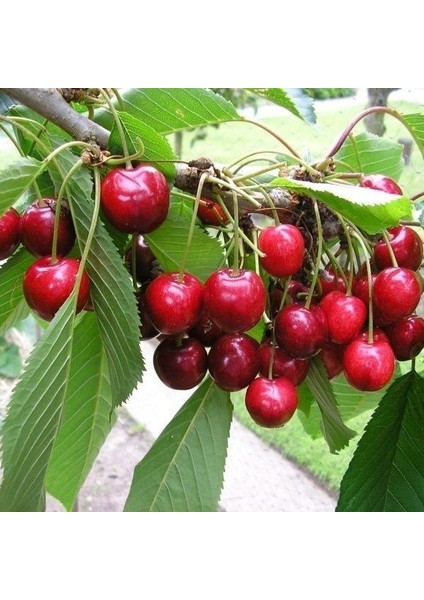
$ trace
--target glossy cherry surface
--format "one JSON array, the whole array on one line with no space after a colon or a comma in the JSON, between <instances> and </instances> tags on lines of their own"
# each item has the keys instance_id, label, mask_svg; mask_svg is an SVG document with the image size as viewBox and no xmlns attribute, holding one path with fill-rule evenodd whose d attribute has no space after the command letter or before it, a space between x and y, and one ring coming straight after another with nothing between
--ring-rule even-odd
<instances>
[{"instance_id":1,"label":"glossy cherry surface","mask_svg":"<svg viewBox=\"0 0 424 600\"><path fill-rule=\"evenodd\" d=\"M198 340L189 337L178 340L171 338L165 338L157 347L154 353L153 360L154 368L158 376L163 383L172 389L181 390L191 389L200 383L205 375L207 370L207 354L205 348Z\"/></svg>"},{"instance_id":2,"label":"glossy cherry surface","mask_svg":"<svg viewBox=\"0 0 424 600\"><path fill-rule=\"evenodd\" d=\"M314 312L300 304L293 304L284 307L277 315L275 322L275 332L277 343L281 347L291 356L297 358L308 358L317 352L322 346L326 340L326 331L324 325L325 315L319 307L314 307Z\"/></svg>"},{"instance_id":3,"label":"glossy cherry surface","mask_svg":"<svg viewBox=\"0 0 424 600\"><path fill-rule=\"evenodd\" d=\"M289 379L282 377L274 379L270 379L261 376L254 380L249 386L246 392L245 401L246 408L253 420L260 425L269 428L281 427L291 419L298 405L298 395L295 387Z\"/></svg>"},{"instance_id":4,"label":"glossy cherry surface","mask_svg":"<svg viewBox=\"0 0 424 600\"><path fill-rule=\"evenodd\" d=\"M303 262L305 249L303 237L300 231L296 226L288 224L283 224L276 226L270 226L263 229L258 238L258 248L267 256L259 258L262 266L267 272L276 277L284 277L294 275L301 267Z\"/></svg>"},{"instance_id":5,"label":"glossy cherry surface","mask_svg":"<svg viewBox=\"0 0 424 600\"><path fill-rule=\"evenodd\" d=\"M327 318L329 341L338 344L345 344L358 335L367 319L368 312L367 307L361 299L355 296L349 296L339 291L332 291L323 298L319 305L324 312Z\"/></svg>"},{"instance_id":6,"label":"glossy cherry surface","mask_svg":"<svg viewBox=\"0 0 424 600\"><path fill-rule=\"evenodd\" d=\"M204 308L203 307L200 316L198 320L193 327L189 330L189 335L199 340L204 346L208 347L212 346L215 341L225 333L210 320Z\"/></svg>"},{"instance_id":7,"label":"glossy cherry surface","mask_svg":"<svg viewBox=\"0 0 424 600\"><path fill-rule=\"evenodd\" d=\"M272 342L268 341L261 344L258 349L259 363L259 373L265 377L269 377L269 370L271 362L273 359L272 378L285 377L291 381L295 386L299 386L305 379L309 368L309 359L297 359L290 356L282 349L277 346L274 349L274 356L272 352L273 349Z\"/></svg>"},{"instance_id":8,"label":"glossy cherry surface","mask_svg":"<svg viewBox=\"0 0 424 600\"><path fill-rule=\"evenodd\" d=\"M375 391L384 387L390 380L394 374L395 366L395 357L392 349L389 343L385 341L383 336L378 337L375 334L373 343L367 342L367 334L361 334L346 346L343 357L343 366L345 375L348 382L355 388L364 391Z\"/></svg>"},{"instance_id":9,"label":"glossy cherry surface","mask_svg":"<svg viewBox=\"0 0 424 600\"><path fill-rule=\"evenodd\" d=\"M144 283L152 279L159 274L157 272L157 261L155 256L146 241L143 235L137 235L135 242L135 264L136 278L139 283ZM132 273L132 268L133 244L132 244L125 254L125 259L130 273Z\"/></svg>"},{"instance_id":10,"label":"glossy cherry surface","mask_svg":"<svg viewBox=\"0 0 424 600\"><path fill-rule=\"evenodd\" d=\"M320 352L319 356L321 357L329 379L332 379L342 372L343 368L343 358L344 350L345 346L331 342L326 342L323 346Z\"/></svg>"},{"instance_id":11,"label":"glossy cherry surface","mask_svg":"<svg viewBox=\"0 0 424 600\"><path fill-rule=\"evenodd\" d=\"M24 210L21 216L20 229L20 235L22 243L26 248L30 252L36 256L47 256L52 254L52 248L54 229L54 225L56 210L56 200L52 198L44 198L34 202ZM60 212L57 247L57 254L60 256L66 256L72 249L74 245L76 236L71 214L69 208L62 204Z\"/></svg>"},{"instance_id":12,"label":"glossy cherry surface","mask_svg":"<svg viewBox=\"0 0 424 600\"><path fill-rule=\"evenodd\" d=\"M420 267L423 257L423 243L420 237L412 228L405 226L398 226L388 230L388 234L390 239L390 244L399 267L407 268L412 270L416 270ZM393 266L387 243L383 238L377 242L374 248L374 258L377 266L380 270Z\"/></svg>"},{"instance_id":13,"label":"glossy cherry surface","mask_svg":"<svg viewBox=\"0 0 424 600\"><path fill-rule=\"evenodd\" d=\"M225 213L220 204L212 200L207 199L203 198L199 204L197 213L198 217L202 223L206 225L219 226L223 225L229 221Z\"/></svg>"},{"instance_id":14,"label":"glossy cherry surface","mask_svg":"<svg viewBox=\"0 0 424 600\"><path fill-rule=\"evenodd\" d=\"M424 347L424 319L416 315L411 315L395 322L391 325L384 329L389 339L390 343L397 360L402 361L409 360L416 357Z\"/></svg>"},{"instance_id":15,"label":"glossy cherry surface","mask_svg":"<svg viewBox=\"0 0 424 600\"><path fill-rule=\"evenodd\" d=\"M20 215L14 208L10 208L0 217L0 260L4 260L13 254L14 251L20 243Z\"/></svg>"},{"instance_id":16,"label":"glossy cherry surface","mask_svg":"<svg viewBox=\"0 0 424 600\"><path fill-rule=\"evenodd\" d=\"M156 337L160 333L153 324L151 320L148 312L145 305L145 290L138 292L136 299L137 303L138 314L140 319L140 328L139 326L141 340L148 340Z\"/></svg>"},{"instance_id":17,"label":"glossy cherry surface","mask_svg":"<svg viewBox=\"0 0 424 600\"><path fill-rule=\"evenodd\" d=\"M319 280L321 288L321 298L333 291L337 291L345 293L347 288L345 283L343 279L339 273L335 273L332 267L329 267L321 272L319 276ZM349 277L349 273L344 273L347 279Z\"/></svg>"},{"instance_id":18,"label":"glossy cherry surface","mask_svg":"<svg viewBox=\"0 0 424 600\"><path fill-rule=\"evenodd\" d=\"M228 391L235 391L243 389L254 379L258 372L259 367L258 344L254 339L245 334L225 334L214 343L208 355L208 366L211 376L217 385L222 389Z\"/></svg>"},{"instance_id":19,"label":"glossy cherry surface","mask_svg":"<svg viewBox=\"0 0 424 600\"><path fill-rule=\"evenodd\" d=\"M310 289L299 281L292 279L289 284L286 300L287 304L291 303L302 302L307 296ZM283 291L279 285L274 285L269 293L271 313L274 318L280 309L283 296Z\"/></svg>"},{"instance_id":20,"label":"glossy cherry surface","mask_svg":"<svg viewBox=\"0 0 424 600\"><path fill-rule=\"evenodd\" d=\"M266 293L262 279L253 271L240 269L236 275L230 267L215 272L208 278L204 286L204 307L211 321L227 333L236 333L246 331L254 326L260 319L265 309Z\"/></svg>"},{"instance_id":21,"label":"glossy cherry surface","mask_svg":"<svg viewBox=\"0 0 424 600\"><path fill-rule=\"evenodd\" d=\"M132 169L117 168L109 172L102 181L101 188L101 206L107 218L117 229L126 233L148 233L158 228L166 218L169 208L170 196L168 184L163 174L151 165L142 164Z\"/></svg>"},{"instance_id":22,"label":"glossy cherry surface","mask_svg":"<svg viewBox=\"0 0 424 600\"><path fill-rule=\"evenodd\" d=\"M49 255L38 259L27 270L23 280L23 289L25 298L28 304L42 319L51 320L73 291L80 263L78 259L61 257L53 264ZM87 275L84 271L81 281L77 302L77 312L81 311L89 301L90 295L90 281Z\"/></svg>"},{"instance_id":23,"label":"glossy cherry surface","mask_svg":"<svg viewBox=\"0 0 424 600\"><path fill-rule=\"evenodd\" d=\"M181 281L180 274L175 272L170 272L162 274L153 280L147 288L144 300L146 308L152 322L159 332L169 335L174 335L188 331L199 319L202 306L203 287L200 281L194 276L185 272Z\"/></svg>"},{"instance_id":24,"label":"glossy cherry surface","mask_svg":"<svg viewBox=\"0 0 424 600\"><path fill-rule=\"evenodd\" d=\"M392 321L408 316L413 313L419 302L421 295L421 286L419 278L415 271L403 268L392 267L385 269L378 274L375 280L373 288L373 296L375 305L385 318Z\"/></svg>"},{"instance_id":25,"label":"glossy cherry surface","mask_svg":"<svg viewBox=\"0 0 424 600\"><path fill-rule=\"evenodd\" d=\"M368 311L369 301L369 291L368 276L363 276L359 278L354 278L354 283L352 289L353 295L361 299L366 306ZM389 325L393 320L386 318L376 306L374 301L372 298L373 318L373 323L379 327L383 327ZM374 284L377 274L372 273L371 277L372 289L373 291Z\"/></svg>"},{"instance_id":26,"label":"glossy cherry surface","mask_svg":"<svg viewBox=\"0 0 424 600\"><path fill-rule=\"evenodd\" d=\"M371 174L363 177L361 181L361 186L377 190L383 191L390 194L403 195L403 191L395 181L389 177L381 174Z\"/></svg>"}]
</instances>

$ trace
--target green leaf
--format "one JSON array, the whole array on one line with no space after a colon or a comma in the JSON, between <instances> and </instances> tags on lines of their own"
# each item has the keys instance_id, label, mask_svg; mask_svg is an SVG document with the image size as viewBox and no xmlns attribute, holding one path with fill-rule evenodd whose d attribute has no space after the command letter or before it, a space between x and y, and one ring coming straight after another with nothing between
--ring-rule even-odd
<instances>
[{"instance_id":1,"label":"green leaf","mask_svg":"<svg viewBox=\"0 0 424 600\"><path fill-rule=\"evenodd\" d=\"M107 361L96 318L94 313L85 313L79 321L74 331L74 342L72 350L69 382L66 394L63 419L54 444L49 463L46 481L47 491L64 505L68 511L72 510L79 491L94 462L113 424L111 419L112 403Z\"/></svg>"},{"instance_id":2,"label":"green leaf","mask_svg":"<svg viewBox=\"0 0 424 600\"><path fill-rule=\"evenodd\" d=\"M18 251L3 264L0 269L0 335L4 333L29 314L29 309L24 298L23 293L22 283L25 272L34 261L34 257L23 249Z\"/></svg>"},{"instance_id":3,"label":"green leaf","mask_svg":"<svg viewBox=\"0 0 424 600\"><path fill-rule=\"evenodd\" d=\"M309 94L305 93L302 88L289 88L285 89L277 88L248 88L249 91L285 108L298 117L310 123L315 124L316 122L316 117L313 105L313 100Z\"/></svg>"},{"instance_id":4,"label":"green leaf","mask_svg":"<svg viewBox=\"0 0 424 600\"><path fill-rule=\"evenodd\" d=\"M181 209L181 205L175 204L171 206L166 220L158 229L151 233L144 235L152 251L166 271L179 271L182 265L187 243L187 238L190 227L192 210ZM202 228L195 226L189 253L185 267L186 271L198 277L201 281L205 281L211 273L218 269L223 263L224 259L222 247L216 239L209 236Z\"/></svg>"},{"instance_id":5,"label":"green leaf","mask_svg":"<svg viewBox=\"0 0 424 600\"><path fill-rule=\"evenodd\" d=\"M383 192L358 186L327 183L312 183L282 178L277 178L270 184L274 187L280 187L315 198L336 211L370 234L380 233L382 229L391 227L397 224L401 218L412 218L411 209L411 202L406 197L387 194Z\"/></svg>"},{"instance_id":6,"label":"green leaf","mask_svg":"<svg viewBox=\"0 0 424 600\"><path fill-rule=\"evenodd\" d=\"M343 422L339 411L334 393L322 362L316 358L311 360L307 377L305 381L310 392L318 404L321 414L321 425L324 437L328 444L331 453L336 453L348 445L350 439L355 436L355 432L348 428Z\"/></svg>"},{"instance_id":7,"label":"green leaf","mask_svg":"<svg viewBox=\"0 0 424 600\"><path fill-rule=\"evenodd\" d=\"M120 117L128 145L128 149L131 155L140 149L136 142L139 137L144 147L144 152L140 160L153 161L158 161L154 164L169 180L173 180L175 176L175 165L171 162L162 162L176 159L174 152L166 139L151 127L129 114L124 112L118 112ZM118 128L115 123L110 135L108 145L109 150L114 154L122 154L123 150Z\"/></svg>"},{"instance_id":8,"label":"green leaf","mask_svg":"<svg viewBox=\"0 0 424 600\"><path fill-rule=\"evenodd\" d=\"M424 379L413 371L394 381L372 416L359 443L341 484L339 501L336 510L348 512L424 512Z\"/></svg>"},{"instance_id":9,"label":"green leaf","mask_svg":"<svg viewBox=\"0 0 424 600\"><path fill-rule=\"evenodd\" d=\"M19 199L19 198L34 181L44 168L44 164L34 158L22 157L0 170L0 216Z\"/></svg>"},{"instance_id":10,"label":"green leaf","mask_svg":"<svg viewBox=\"0 0 424 600\"><path fill-rule=\"evenodd\" d=\"M221 390L208 378L196 391L167 426L142 461L136 466L131 487L124 510L128 512L199 512L216 511L222 486L228 438L232 414L232 405L228 393Z\"/></svg>"},{"instance_id":11,"label":"green leaf","mask_svg":"<svg viewBox=\"0 0 424 600\"><path fill-rule=\"evenodd\" d=\"M40 510L44 493L45 476L50 455L56 434L61 420L68 378L72 348L72 336L76 303L76 293L74 292L59 311L32 352L26 368L14 390L2 428L2 459L4 475L0 488L0 512L32 512Z\"/></svg>"},{"instance_id":12,"label":"green leaf","mask_svg":"<svg viewBox=\"0 0 424 600\"><path fill-rule=\"evenodd\" d=\"M12 105L16 102L8 96L2 93L0 93L0 114L5 114Z\"/></svg>"},{"instance_id":13,"label":"green leaf","mask_svg":"<svg viewBox=\"0 0 424 600\"><path fill-rule=\"evenodd\" d=\"M402 115L402 120L406 125L409 131L413 137L421 153L424 158L424 114L420 113L416 113L414 114Z\"/></svg>"},{"instance_id":14,"label":"green leaf","mask_svg":"<svg viewBox=\"0 0 424 600\"><path fill-rule=\"evenodd\" d=\"M170 134L175 132L200 126L241 119L232 104L210 90L202 88L134 88L121 92L125 111L137 119L161 134ZM96 112L95 119L98 123L109 129L113 128L113 118L109 112L103 109Z\"/></svg>"},{"instance_id":15,"label":"green leaf","mask_svg":"<svg viewBox=\"0 0 424 600\"><path fill-rule=\"evenodd\" d=\"M19 353L18 347L14 344L9 342L4 338L0 336L0 376L11 378L15 378L21 373L22 363Z\"/></svg>"},{"instance_id":16,"label":"green leaf","mask_svg":"<svg viewBox=\"0 0 424 600\"><path fill-rule=\"evenodd\" d=\"M402 156L403 147L402 145L369 133L365 132L356 136L352 139L348 138L334 158L341 161L351 167L354 171L368 174L379 173L384 174L396 180L398 180L402 172L404 164ZM347 168L343 165L337 165L336 170L340 172L346 172Z\"/></svg>"}]
</instances>

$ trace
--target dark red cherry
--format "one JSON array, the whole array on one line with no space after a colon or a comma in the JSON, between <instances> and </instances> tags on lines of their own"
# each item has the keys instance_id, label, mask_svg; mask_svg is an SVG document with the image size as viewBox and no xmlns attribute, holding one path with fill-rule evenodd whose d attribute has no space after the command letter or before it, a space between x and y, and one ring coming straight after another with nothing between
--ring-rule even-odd
<instances>
[{"instance_id":1,"label":"dark red cherry","mask_svg":"<svg viewBox=\"0 0 424 600\"><path fill-rule=\"evenodd\" d=\"M424 347L424 319L416 315L411 315L395 322L384 330L388 337L395 356L398 361L405 361L416 357Z\"/></svg>"},{"instance_id":2,"label":"dark red cherry","mask_svg":"<svg viewBox=\"0 0 424 600\"><path fill-rule=\"evenodd\" d=\"M185 272L181 278L180 273L172 272L162 274L153 280L147 288L144 299L146 308L152 322L159 332L169 335L175 335L186 332L196 323L199 318L202 306L203 287L200 281L193 275Z\"/></svg>"},{"instance_id":3,"label":"dark red cherry","mask_svg":"<svg viewBox=\"0 0 424 600\"><path fill-rule=\"evenodd\" d=\"M135 260L136 278L139 283L145 283L155 278L159 274L158 263L155 256L148 245L143 235L137 235L135 243ZM125 259L130 273L132 273L132 266L133 244L131 245L125 254Z\"/></svg>"},{"instance_id":4,"label":"dark red cherry","mask_svg":"<svg viewBox=\"0 0 424 600\"><path fill-rule=\"evenodd\" d=\"M326 317L322 310L318 307L308 309L299 304L293 304L284 307L277 315L275 322L275 332L277 343L281 347L291 356L298 358L307 358L315 354L323 345L327 338L326 331L324 326Z\"/></svg>"},{"instance_id":5,"label":"dark red cherry","mask_svg":"<svg viewBox=\"0 0 424 600\"><path fill-rule=\"evenodd\" d=\"M320 352L319 356L321 357L329 379L332 379L342 372L343 368L343 358L344 350L345 346L331 342L326 342L323 346Z\"/></svg>"},{"instance_id":6,"label":"dark red cherry","mask_svg":"<svg viewBox=\"0 0 424 600\"><path fill-rule=\"evenodd\" d=\"M20 229L20 233L21 241L28 251L37 256L47 256L52 254L52 248L54 229L54 225L56 210L56 200L52 198L44 198L34 202L24 210L21 216ZM74 245L76 236L70 211L68 207L62 203L60 213L57 246L57 254L60 256L66 256L72 249Z\"/></svg>"},{"instance_id":7,"label":"dark red cherry","mask_svg":"<svg viewBox=\"0 0 424 600\"><path fill-rule=\"evenodd\" d=\"M382 338L374 335L374 340L371 344L367 340L367 334L360 334L357 338L348 344L345 349L343 357L343 362L344 372L347 380L353 387L362 391L375 391L384 387L390 380L394 374L395 366L395 356L389 343Z\"/></svg>"},{"instance_id":8,"label":"dark red cherry","mask_svg":"<svg viewBox=\"0 0 424 600\"><path fill-rule=\"evenodd\" d=\"M379 190L391 194L399 195L403 195L403 191L395 181L387 176L380 174L371 174L363 177L360 184L363 187L372 188L370 189Z\"/></svg>"},{"instance_id":9,"label":"dark red cherry","mask_svg":"<svg viewBox=\"0 0 424 600\"><path fill-rule=\"evenodd\" d=\"M369 293L368 278L366 275L359 278L354 277L354 281L352 291L355 296L361 299L366 306L368 311L369 303ZM373 312L373 323L379 327L383 327L388 325L393 321L383 316L381 312L375 305L375 301L372 302ZM373 290L375 280L378 275L373 273L371 276L372 286Z\"/></svg>"},{"instance_id":10,"label":"dark red cherry","mask_svg":"<svg viewBox=\"0 0 424 600\"><path fill-rule=\"evenodd\" d=\"M307 296L310 289L299 281L292 279L289 284L286 300L287 303L302 302ZM281 303L283 296L283 291L279 285L274 285L269 293L271 313L274 318L281 307Z\"/></svg>"},{"instance_id":11,"label":"dark red cherry","mask_svg":"<svg viewBox=\"0 0 424 600\"><path fill-rule=\"evenodd\" d=\"M259 425L269 428L281 427L291 419L298 405L298 395L295 387L289 379L282 377L275 379L269 379L265 377L257 377L249 386L246 392L245 401L246 408L253 420Z\"/></svg>"},{"instance_id":12,"label":"dark red cherry","mask_svg":"<svg viewBox=\"0 0 424 600\"><path fill-rule=\"evenodd\" d=\"M126 233L148 233L158 228L166 218L169 208L170 196L168 184L163 174L151 165L143 164L131 169L117 168L109 172L102 181L101 188L101 206L107 218L117 229Z\"/></svg>"},{"instance_id":13,"label":"dark red cherry","mask_svg":"<svg viewBox=\"0 0 424 600\"><path fill-rule=\"evenodd\" d=\"M228 219L223 209L220 204L212 200L202 198L200 203L199 203L197 215L201 222L206 225L221 226L228 222Z\"/></svg>"},{"instance_id":14,"label":"dark red cherry","mask_svg":"<svg viewBox=\"0 0 424 600\"><path fill-rule=\"evenodd\" d=\"M349 296L339 291L332 291L323 298L319 305L324 312L327 318L329 341L339 344L346 344L358 335L365 323L368 315L367 307L360 298L353 296Z\"/></svg>"},{"instance_id":15,"label":"dark red cherry","mask_svg":"<svg viewBox=\"0 0 424 600\"><path fill-rule=\"evenodd\" d=\"M4 260L13 254L20 242L20 215L14 208L10 208L0 217L0 260Z\"/></svg>"},{"instance_id":16,"label":"dark red cherry","mask_svg":"<svg viewBox=\"0 0 424 600\"><path fill-rule=\"evenodd\" d=\"M277 346L274 350L272 373L272 378L285 377L291 381L295 386L299 386L305 379L309 368L309 359L297 359L290 356L283 350ZM269 370L272 357L272 342L268 341L261 344L258 349L259 363L259 373L265 377L269 377Z\"/></svg>"},{"instance_id":17,"label":"dark red cherry","mask_svg":"<svg viewBox=\"0 0 424 600\"><path fill-rule=\"evenodd\" d=\"M398 226L388 230L388 234L390 239L390 245L392 249L399 267L407 268L412 270L416 270L420 267L423 257L423 243L420 237L412 228L404 226ZM387 243L383 238L377 242L374 248L374 258L377 266L380 270L393 266Z\"/></svg>"},{"instance_id":18,"label":"dark red cherry","mask_svg":"<svg viewBox=\"0 0 424 600\"><path fill-rule=\"evenodd\" d=\"M220 337L225 333L211 321L208 316L204 308L203 307L200 316L198 320L193 327L189 330L189 335L199 340L204 346L209 347Z\"/></svg>"},{"instance_id":19,"label":"dark red cherry","mask_svg":"<svg viewBox=\"0 0 424 600\"><path fill-rule=\"evenodd\" d=\"M343 279L339 273L335 274L335 273L332 267L328 267L328 268L322 271L319 276L319 280L321 288L321 298L333 291L337 291L341 292L346 293L346 285ZM350 277L347 271L345 274L346 278Z\"/></svg>"},{"instance_id":20,"label":"dark red cherry","mask_svg":"<svg viewBox=\"0 0 424 600\"><path fill-rule=\"evenodd\" d=\"M159 332L153 324L151 320L148 312L145 305L145 291L139 291L136 297L138 313L140 320L140 336L142 340L148 340L154 338L158 336Z\"/></svg>"},{"instance_id":21,"label":"dark red cherry","mask_svg":"<svg viewBox=\"0 0 424 600\"><path fill-rule=\"evenodd\" d=\"M183 339L165 338L157 347L154 353L153 360L153 364L157 375L164 384L173 389L180 390L191 389L200 383L205 375L207 370L207 354L205 349L199 341L193 338L188 337Z\"/></svg>"},{"instance_id":22,"label":"dark red cherry","mask_svg":"<svg viewBox=\"0 0 424 600\"><path fill-rule=\"evenodd\" d=\"M208 355L208 366L211 376L217 385L222 389L228 391L235 391L243 389L254 379L258 372L259 367L258 344L253 338L245 334L225 334L214 343Z\"/></svg>"},{"instance_id":23,"label":"dark red cherry","mask_svg":"<svg viewBox=\"0 0 424 600\"><path fill-rule=\"evenodd\" d=\"M409 269L393 267L385 269L379 273L375 279L373 290L373 296L375 305L385 318L392 321L408 316L414 312L420 300L421 294L421 286L420 281L416 272Z\"/></svg>"},{"instance_id":24,"label":"dark red cherry","mask_svg":"<svg viewBox=\"0 0 424 600\"><path fill-rule=\"evenodd\" d=\"M227 333L236 333L246 331L253 327L260 319L265 309L266 293L262 279L253 271L240 269L236 274L230 267L214 272L207 280L204 287L204 303L205 309L211 321Z\"/></svg>"},{"instance_id":25,"label":"dark red cherry","mask_svg":"<svg viewBox=\"0 0 424 600\"><path fill-rule=\"evenodd\" d=\"M54 264L50 256L38 258L26 271L23 281L23 289L25 298L28 304L42 319L50 321L71 294L74 288L76 279L80 264L79 259L59 257ZM76 312L80 312L90 299L90 281L85 271L82 277L78 295Z\"/></svg>"},{"instance_id":26,"label":"dark red cherry","mask_svg":"<svg viewBox=\"0 0 424 600\"><path fill-rule=\"evenodd\" d=\"M270 226L265 228L260 234L258 240L258 248L267 256L259 258L262 266L267 272L276 277L284 277L293 275L301 268L303 261L305 247L303 237L300 231L296 226L288 224L283 224L276 226Z\"/></svg>"}]
</instances>

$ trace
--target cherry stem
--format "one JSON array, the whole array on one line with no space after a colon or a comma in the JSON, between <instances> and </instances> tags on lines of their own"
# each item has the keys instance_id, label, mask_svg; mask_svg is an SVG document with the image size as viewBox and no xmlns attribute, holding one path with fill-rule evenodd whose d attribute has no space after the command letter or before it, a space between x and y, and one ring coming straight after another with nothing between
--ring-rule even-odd
<instances>
[{"instance_id":1,"label":"cherry stem","mask_svg":"<svg viewBox=\"0 0 424 600\"><path fill-rule=\"evenodd\" d=\"M136 269L136 255L137 237L137 233L132 236L131 246L132 250L131 259L131 271L134 290L137 292L138 291L138 287Z\"/></svg>"},{"instance_id":2,"label":"cherry stem","mask_svg":"<svg viewBox=\"0 0 424 600\"><path fill-rule=\"evenodd\" d=\"M111 88L111 89L117 100L119 105L119 109L122 111L125 111L125 107L123 99L119 92L117 88Z\"/></svg>"},{"instance_id":3,"label":"cherry stem","mask_svg":"<svg viewBox=\"0 0 424 600\"><path fill-rule=\"evenodd\" d=\"M233 175L235 175L243 168L251 164L261 161L265 161L270 164L268 165L273 165L274 169L279 164L278 161L272 159L257 157L259 158L252 158L251 160L247 160L242 163L233 171Z\"/></svg>"},{"instance_id":4,"label":"cherry stem","mask_svg":"<svg viewBox=\"0 0 424 600\"><path fill-rule=\"evenodd\" d=\"M234 223L234 241L233 264L233 275L235 276L239 275L239 246L240 240L239 231L239 215L238 206L237 193L233 191L233 201Z\"/></svg>"},{"instance_id":5,"label":"cherry stem","mask_svg":"<svg viewBox=\"0 0 424 600\"><path fill-rule=\"evenodd\" d=\"M95 167L94 170L94 184L95 194L93 214L83 253L82 254L81 260L76 282L77 289L79 289L80 282L84 271L88 256L94 236L97 225L100 209L101 176L99 168Z\"/></svg>"},{"instance_id":6,"label":"cherry stem","mask_svg":"<svg viewBox=\"0 0 424 600\"><path fill-rule=\"evenodd\" d=\"M227 188L232 192L234 191L242 196L250 202L254 206L257 208L261 208L261 204L255 200L252 196L240 188L235 185L230 178L226 177L222 179L212 176L208 173L204 173L208 175L207 181Z\"/></svg>"},{"instance_id":7,"label":"cherry stem","mask_svg":"<svg viewBox=\"0 0 424 600\"><path fill-rule=\"evenodd\" d=\"M368 343L372 344L374 340L373 335L373 305L372 282L372 276L369 255L368 257L369 250L366 245L362 236L356 232L351 233L358 241L361 246L364 253L364 256L366 263L368 286Z\"/></svg>"},{"instance_id":8,"label":"cherry stem","mask_svg":"<svg viewBox=\"0 0 424 600\"><path fill-rule=\"evenodd\" d=\"M332 181L336 179L344 180L349 179L360 179L363 177L363 173L353 172L349 172L345 173L335 173L325 177L323 181Z\"/></svg>"},{"instance_id":9,"label":"cherry stem","mask_svg":"<svg viewBox=\"0 0 424 600\"><path fill-rule=\"evenodd\" d=\"M351 289L351 282L349 282L343 269L328 246L323 239L323 248L330 261L330 262L334 269L336 276L338 272L346 285L346 290ZM348 287L350 283L350 288Z\"/></svg>"},{"instance_id":10,"label":"cherry stem","mask_svg":"<svg viewBox=\"0 0 424 600\"><path fill-rule=\"evenodd\" d=\"M259 122L252 120L248 119L244 119L243 122L252 124L262 129L271 135L276 139L294 156L299 159L301 158L299 154L295 151L289 143L277 133L273 130L269 128L265 125Z\"/></svg>"},{"instance_id":11,"label":"cherry stem","mask_svg":"<svg viewBox=\"0 0 424 600\"><path fill-rule=\"evenodd\" d=\"M390 238L388 233L387 230L383 230L382 234L387 247L387 248L393 267L399 267L396 257L394 253L393 248L390 242Z\"/></svg>"},{"instance_id":12,"label":"cherry stem","mask_svg":"<svg viewBox=\"0 0 424 600\"><path fill-rule=\"evenodd\" d=\"M232 174L230 170L233 167L238 164L242 164L245 160L250 158L254 156L265 154L271 154L276 155L276 151L274 150L264 150L262 151L257 151L249 153L237 159L228 165L223 169L222 169L225 174L229 176L233 175Z\"/></svg>"},{"instance_id":13,"label":"cherry stem","mask_svg":"<svg viewBox=\"0 0 424 600\"><path fill-rule=\"evenodd\" d=\"M310 288L305 304L305 308L309 309L317 283L320 265L322 257L323 247L323 242L322 227L321 218L317 201L313 197L313 206L317 225L318 237L317 255L314 267L314 272Z\"/></svg>"},{"instance_id":14,"label":"cherry stem","mask_svg":"<svg viewBox=\"0 0 424 600\"><path fill-rule=\"evenodd\" d=\"M354 260L355 254L352 242L351 234L344 218L340 214L336 213L336 215L340 222L342 226L347 242L348 246L349 268L349 275L347 288L346 295L349 296L352 294L353 276L354 268Z\"/></svg>"},{"instance_id":15,"label":"cherry stem","mask_svg":"<svg viewBox=\"0 0 424 600\"><path fill-rule=\"evenodd\" d=\"M288 293L290 283L292 279L291 275L286 278L284 285L283 292L283 294L280 303L279 310L281 310L285 305Z\"/></svg>"},{"instance_id":16,"label":"cherry stem","mask_svg":"<svg viewBox=\"0 0 424 600\"><path fill-rule=\"evenodd\" d=\"M99 88L100 93L108 105L109 109L111 112L118 130L119 135L121 143L123 150L123 154L126 160L125 163L127 169L132 169L132 165L129 156L130 156L125 134L120 117L111 99L107 93L103 88Z\"/></svg>"},{"instance_id":17,"label":"cherry stem","mask_svg":"<svg viewBox=\"0 0 424 600\"><path fill-rule=\"evenodd\" d=\"M418 193L412 196L411 196L410 200L413 202L420 198L424 196L424 191L422 191Z\"/></svg>"}]
</instances>

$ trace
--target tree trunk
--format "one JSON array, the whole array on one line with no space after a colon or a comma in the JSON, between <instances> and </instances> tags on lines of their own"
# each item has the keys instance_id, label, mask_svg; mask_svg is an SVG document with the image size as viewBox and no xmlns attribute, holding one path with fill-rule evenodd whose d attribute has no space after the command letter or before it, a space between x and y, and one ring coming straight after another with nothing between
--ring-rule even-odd
<instances>
[{"instance_id":1,"label":"tree trunk","mask_svg":"<svg viewBox=\"0 0 424 600\"><path fill-rule=\"evenodd\" d=\"M368 107L379 106L387 106L388 97L391 92L400 88L368 88ZM384 123L384 113L373 113L364 118L364 124L367 131L378 136L383 136L386 130Z\"/></svg>"}]
</instances>

